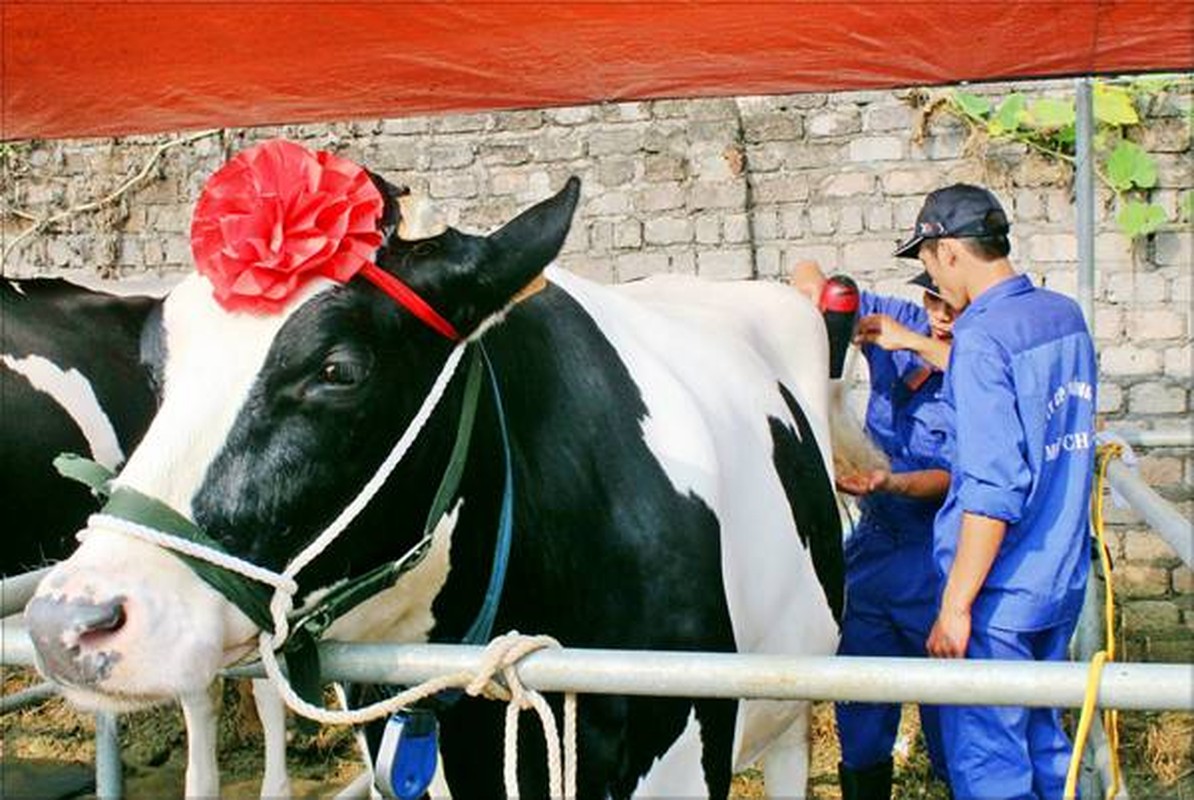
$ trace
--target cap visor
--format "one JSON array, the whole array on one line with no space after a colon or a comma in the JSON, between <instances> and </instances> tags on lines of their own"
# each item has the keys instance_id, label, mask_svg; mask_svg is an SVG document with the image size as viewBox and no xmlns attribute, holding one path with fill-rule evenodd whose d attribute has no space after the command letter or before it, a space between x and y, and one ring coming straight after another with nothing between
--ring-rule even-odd
<instances>
[{"instance_id":1,"label":"cap visor","mask_svg":"<svg viewBox=\"0 0 1194 800\"><path fill-rule=\"evenodd\" d=\"M909 258L917 258L920 246L924 240L924 236L915 236L898 246L894 254L896 257Z\"/></svg>"},{"instance_id":2,"label":"cap visor","mask_svg":"<svg viewBox=\"0 0 1194 800\"><path fill-rule=\"evenodd\" d=\"M927 270L917 275L908 281L908 284L917 286L938 298L944 299L939 289L933 281Z\"/></svg>"}]
</instances>

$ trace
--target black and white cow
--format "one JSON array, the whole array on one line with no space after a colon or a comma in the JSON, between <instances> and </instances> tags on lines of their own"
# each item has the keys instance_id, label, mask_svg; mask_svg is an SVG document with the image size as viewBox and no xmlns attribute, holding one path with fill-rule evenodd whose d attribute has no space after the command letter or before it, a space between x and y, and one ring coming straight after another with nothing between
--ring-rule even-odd
<instances>
[{"instance_id":1,"label":"black and white cow","mask_svg":"<svg viewBox=\"0 0 1194 800\"><path fill-rule=\"evenodd\" d=\"M0 574L12 575L67 557L75 548L74 534L97 505L87 488L62 480L51 463L62 451L83 454L110 469L118 469L146 431L157 407L150 377L142 363L140 338L144 322L161 301L146 297L127 297L91 290L61 279L40 278L23 280L0 280L0 443L0 485L5 523L0 548Z\"/></svg>"},{"instance_id":2,"label":"black and white cow","mask_svg":"<svg viewBox=\"0 0 1194 800\"><path fill-rule=\"evenodd\" d=\"M836 647L835 607L842 601L840 528L832 491L826 344L823 323L814 308L787 287L757 283L711 284L691 279L649 280L611 290L551 266L569 229L580 189L575 181L486 238L449 230L420 242L390 238L376 255L379 266L400 277L464 333L480 338L494 367L510 438L515 494L512 550L495 629L551 634L567 646L829 655ZM370 478L423 399L452 346L364 280L312 282L274 316L226 312L214 301L210 283L196 274L179 285L166 300L162 322L164 398L157 418L117 481L183 511L231 552L276 571L328 524ZM254 647L257 626L169 551L96 526L73 556L45 579L26 613L43 668L77 703L128 707L194 691ZM807 772L807 703L588 696L579 701L579 796L726 796L733 771L763 755L771 794L802 796ZM405 593L406 613L356 614L361 619L380 619L405 640L458 641L479 610L491 570L504 471L493 393L485 386L462 483L436 534L446 557L437 574L409 575L388 594ZM453 442L465 379L458 374L411 451L346 533L299 575L301 593L317 590L396 558L418 539ZM501 707L465 698L442 714L441 749L448 783L457 798L501 795ZM519 759L522 795L547 795L542 758ZM514 305L511 299L546 268L547 287ZM376 636L361 622L343 638Z\"/></svg>"}]
</instances>

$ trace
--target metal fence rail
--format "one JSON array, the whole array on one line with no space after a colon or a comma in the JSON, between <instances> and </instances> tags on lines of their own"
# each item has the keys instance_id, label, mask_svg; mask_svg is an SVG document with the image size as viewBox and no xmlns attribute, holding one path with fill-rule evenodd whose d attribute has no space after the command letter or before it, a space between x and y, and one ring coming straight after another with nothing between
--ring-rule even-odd
<instances>
[{"instance_id":1,"label":"metal fence rail","mask_svg":"<svg viewBox=\"0 0 1194 800\"><path fill-rule=\"evenodd\" d=\"M42 578L51 570L50 566L37 570L0 579L0 619L22 612L25 606L32 597Z\"/></svg>"},{"instance_id":2,"label":"metal fence rail","mask_svg":"<svg viewBox=\"0 0 1194 800\"><path fill-rule=\"evenodd\" d=\"M963 705L981 704L1044 707L1081 706L1087 679L1087 666L1079 663L830 657L805 657L714 653L571 649L538 651L520 663L519 674L525 685L543 691L663 696L911 702ZM481 667L483 646L324 643L319 650L326 679L354 682L411 685L448 673ZM1115 663L1105 667L1097 700L1102 707L1132 710L1194 710L1194 688L1190 665ZM6 631L6 657L12 663L32 663L32 644L19 628ZM259 677L263 674L257 666L229 670L232 675Z\"/></svg>"},{"instance_id":3,"label":"metal fence rail","mask_svg":"<svg viewBox=\"0 0 1194 800\"><path fill-rule=\"evenodd\" d=\"M1120 493L1149 526L1169 545L1188 567L1194 568L1194 523L1186 517L1148 485L1140 476L1118 460L1113 460L1108 466L1107 476L1110 486Z\"/></svg>"}]
</instances>

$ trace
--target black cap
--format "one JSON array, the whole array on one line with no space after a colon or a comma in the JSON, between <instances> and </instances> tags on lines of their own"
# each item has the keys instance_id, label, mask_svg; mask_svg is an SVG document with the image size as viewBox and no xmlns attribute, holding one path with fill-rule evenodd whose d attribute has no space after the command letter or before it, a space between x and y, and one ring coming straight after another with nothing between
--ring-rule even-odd
<instances>
[{"instance_id":1,"label":"black cap","mask_svg":"<svg viewBox=\"0 0 1194 800\"><path fill-rule=\"evenodd\" d=\"M980 237L1006 235L1010 226L1003 208L993 194L984 188L967 184L956 184L933 191L928 195L918 215L912 237L897 247L896 257L916 258L922 242L928 239Z\"/></svg>"},{"instance_id":2,"label":"black cap","mask_svg":"<svg viewBox=\"0 0 1194 800\"><path fill-rule=\"evenodd\" d=\"M939 298L944 299L940 291L927 270L920 273L908 281L909 284L918 286L922 288L927 292Z\"/></svg>"}]
</instances>

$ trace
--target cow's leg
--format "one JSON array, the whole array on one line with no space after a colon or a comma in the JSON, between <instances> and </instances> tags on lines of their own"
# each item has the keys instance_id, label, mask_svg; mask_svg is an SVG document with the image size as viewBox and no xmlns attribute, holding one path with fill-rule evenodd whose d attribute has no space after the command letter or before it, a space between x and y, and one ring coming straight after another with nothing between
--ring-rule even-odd
<instances>
[{"instance_id":1,"label":"cow's leg","mask_svg":"<svg viewBox=\"0 0 1194 800\"><path fill-rule=\"evenodd\" d=\"M455 706L440 714L440 750L446 780L453 796L464 798L504 797L503 770L504 737L503 704L485 700L461 699Z\"/></svg>"},{"instance_id":2,"label":"cow's leg","mask_svg":"<svg viewBox=\"0 0 1194 800\"><path fill-rule=\"evenodd\" d=\"M689 701L666 699L639 700L633 701L636 707L631 716L630 746L638 759L649 758L649 762L633 768L636 773L647 770L634 789L635 797L694 797L727 798L732 777L733 750L738 702L726 700Z\"/></svg>"},{"instance_id":3,"label":"cow's leg","mask_svg":"<svg viewBox=\"0 0 1194 800\"><path fill-rule=\"evenodd\" d=\"M380 797L380 793L374 788L375 778L372 755L367 734L367 727L357 726L354 730L354 740L358 755L361 759L364 769L356 778L336 794L334 800L363 800L367 798ZM372 700L365 697L368 688L358 685L332 683L333 691L341 708L347 711L350 707L349 692L353 691L358 699L358 705L365 705Z\"/></svg>"},{"instance_id":4,"label":"cow's leg","mask_svg":"<svg viewBox=\"0 0 1194 800\"><path fill-rule=\"evenodd\" d=\"M768 797L777 798L806 798L809 773L809 740L811 705L806 702L799 702L799 711L792 722L770 745L763 755L765 784Z\"/></svg>"},{"instance_id":5,"label":"cow's leg","mask_svg":"<svg viewBox=\"0 0 1194 800\"><path fill-rule=\"evenodd\" d=\"M183 695L180 699L187 731L187 763L185 775L185 796L189 798L211 798L219 796L219 773L217 759L217 749L218 715L216 699L219 683L215 682L205 690Z\"/></svg>"},{"instance_id":6,"label":"cow's leg","mask_svg":"<svg viewBox=\"0 0 1194 800\"><path fill-rule=\"evenodd\" d=\"M286 762L286 709L282 699L269 680L255 678L252 682L254 702L263 730L265 764L260 793L261 798L288 798L292 795Z\"/></svg>"}]
</instances>

